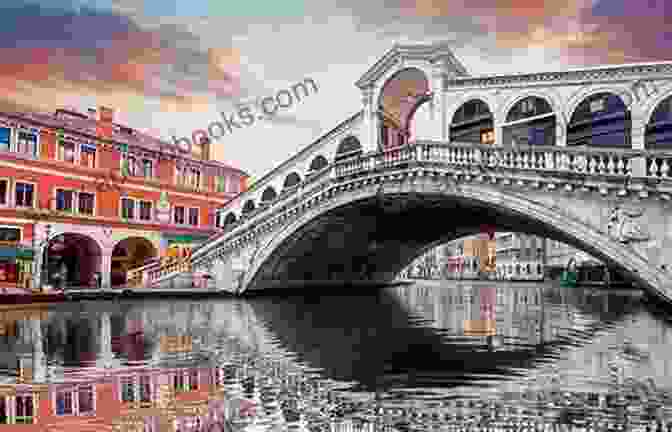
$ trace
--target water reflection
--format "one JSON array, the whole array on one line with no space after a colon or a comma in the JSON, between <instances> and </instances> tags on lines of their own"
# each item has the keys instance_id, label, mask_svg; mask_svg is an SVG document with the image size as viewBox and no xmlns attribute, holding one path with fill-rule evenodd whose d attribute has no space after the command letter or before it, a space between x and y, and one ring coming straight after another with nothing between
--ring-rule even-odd
<instances>
[{"instance_id":1,"label":"water reflection","mask_svg":"<svg viewBox=\"0 0 672 432\"><path fill-rule=\"evenodd\" d=\"M594 430L631 430L645 427L666 430L672 420L670 326L665 318L651 312L635 293L608 293L525 284L450 283L446 286L419 284L357 295L204 301L94 302L0 312L0 425L38 431L163 431L382 430L541 429L588 428Z\"/></svg>"}]
</instances>

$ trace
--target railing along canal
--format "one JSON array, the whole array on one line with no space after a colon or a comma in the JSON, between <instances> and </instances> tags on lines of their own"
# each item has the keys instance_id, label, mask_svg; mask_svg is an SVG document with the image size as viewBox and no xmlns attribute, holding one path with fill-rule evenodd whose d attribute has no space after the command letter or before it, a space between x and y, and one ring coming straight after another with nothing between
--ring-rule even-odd
<instances>
[{"instance_id":1,"label":"railing along canal","mask_svg":"<svg viewBox=\"0 0 672 432\"><path fill-rule=\"evenodd\" d=\"M407 146L359 155L332 164L291 188L283 190L276 199L262 204L226 227L226 231L217 236L213 241L194 250L192 258L204 256L221 245L228 239L245 235L275 217L280 217L311 196L345 179L373 173L418 166L434 166L470 175L523 172L527 173L569 175L573 178L588 178L593 177L606 180L625 180L639 177L657 181L670 178L669 171L672 164L672 155L640 150L625 150L554 147L532 147L524 149L504 148L485 145L426 143L419 142ZM154 264L136 270L149 273L142 282L151 284L156 280L161 279L176 271L187 268L186 263L164 265ZM645 165L642 173L633 172L633 161L638 157Z\"/></svg>"}]
</instances>

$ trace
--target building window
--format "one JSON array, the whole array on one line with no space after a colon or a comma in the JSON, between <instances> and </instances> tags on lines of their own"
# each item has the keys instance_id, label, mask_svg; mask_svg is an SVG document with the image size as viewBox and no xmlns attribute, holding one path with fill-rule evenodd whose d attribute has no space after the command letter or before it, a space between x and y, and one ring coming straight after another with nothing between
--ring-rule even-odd
<instances>
[{"instance_id":1,"label":"building window","mask_svg":"<svg viewBox=\"0 0 672 432\"><path fill-rule=\"evenodd\" d=\"M90 215L94 214L95 197L93 193L83 192L78 193L78 209L80 214Z\"/></svg>"},{"instance_id":2,"label":"building window","mask_svg":"<svg viewBox=\"0 0 672 432\"><path fill-rule=\"evenodd\" d=\"M82 166L85 166L91 168L96 168L96 146L91 144L81 144L81 154L80 158Z\"/></svg>"},{"instance_id":3,"label":"building window","mask_svg":"<svg viewBox=\"0 0 672 432\"><path fill-rule=\"evenodd\" d=\"M149 376L140 376L140 402L151 402L151 384Z\"/></svg>"},{"instance_id":4,"label":"building window","mask_svg":"<svg viewBox=\"0 0 672 432\"><path fill-rule=\"evenodd\" d=\"M148 201L140 201L139 204L139 219L144 221L148 221L152 220L152 202Z\"/></svg>"},{"instance_id":5,"label":"building window","mask_svg":"<svg viewBox=\"0 0 672 432\"><path fill-rule=\"evenodd\" d=\"M174 209L174 223L177 224L185 224L185 208L181 206L175 206Z\"/></svg>"},{"instance_id":6,"label":"building window","mask_svg":"<svg viewBox=\"0 0 672 432\"><path fill-rule=\"evenodd\" d=\"M29 183L17 182L15 190L15 205L18 207L33 207L34 203L34 185Z\"/></svg>"},{"instance_id":7,"label":"building window","mask_svg":"<svg viewBox=\"0 0 672 432\"><path fill-rule=\"evenodd\" d=\"M135 397L134 384L132 378L122 378L122 394L121 396L122 402L135 402Z\"/></svg>"},{"instance_id":8,"label":"building window","mask_svg":"<svg viewBox=\"0 0 672 432\"><path fill-rule=\"evenodd\" d=\"M224 176L217 176L216 179L216 192L223 193L221 192L226 192L226 177Z\"/></svg>"},{"instance_id":9,"label":"building window","mask_svg":"<svg viewBox=\"0 0 672 432\"><path fill-rule=\"evenodd\" d=\"M24 131L18 131L17 149L17 153L26 154L26 155L35 156L37 155L37 134L32 132Z\"/></svg>"},{"instance_id":10,"label":"building window","mask_svg":"<svg viewBox=\"0 0 672 432\"><path fill-rule=\"evenodd\" d=\"M200 187L201 181L201 177L200 170L199 170L195 168L191 168L189 172L189 186L193 187L193 188L197 189Z\"/></svg>"},{"instance_id":11,"label":"building window","mask_svg":"<svg viewBox=\"0 0 672 432\"><path fill-rule=\"evenodd\" d=\"M58 391L56 394L56 415L70 415L74 413L72 399L72 391Z\"/></svg>"},{"instance_id":12,"label":"building window","mask_svg":"<svg viewBox=\"0 0 672 432\"><path fill-rule=\"evenodd\" d=\"M122 204L121 208L122 212L122 218L127 219L134 219L134 214L135 202L133 199L127 198L122 198Z\"/></svg>"},{"instance_id":13,"label":"building window","mask_svg":"<svg viewBox=\"0 0 672 432\"><path fill-rule=\"evenodd\" d=\"M11 129L9 128L4 127L0 127L0 151L10 152L11 148Z\"/></svg>"},{"instance_id":14,"label":"building window","mask_svg":"<svg viewBox=\"0 0 672 432\"><path fill-rule=\"evenodd\" d=\"M72 163L75 163L76 158L75 156L76 148L74 143L70 141L60 140L58 146L58 156L59 160Z\"/></svg>"},{"instance_id":15,"label":"building window","mask_svg":"<svg viewBox=\"0 0 672 432\"><path fill-rule=\"evenodd\" d=\"M7 205L8 203L9 181L6 179L0 179L0 205Z\"/></svg>"},{"instance_id":16,"label":"building window","mask_svg":"<svg viewBox=\"0 0 672 432\"><path fill-rule=\"evenodd\" d=\"M16 405L15 406L15 420L16 424L33 424L33 395L19 396L17 394L15 401Z\"/></svg>"},{"instance_id":17,"label":"building window","mask_svg":"<svg viewBox=\"0 0 672 432\"><path fill-rule=\"evenodd\" d=\"M147 159L143 159L142 162L143 176L146 178L152 178L153 176L153 165L152 160Z\"/></svg>"},{"instance_id":18,"label":"building window","mask_svg":"<svg viewBox=\"0 0 672 432\"><path fill-rule=\"evenodd\" d=\"M189 379L188 381L190 390L198 390L198 371L196 370L193 370L189 371Z\"/></svg>"},{"instance_id":19,"label":"building window","mask_svg":"<svg viewBox=\"0 0 672 432\"><path fill-rule=\"evenodd\" d=\"M61 211L69 212L73 211L74 207L74 202L75 192L71 190L57 189L56 192L56 210Z\"/></svg>"},{"instance_id":20,"label":"building window","mask_svg":"<svg viewBox=\"0 0 672 432\"><path fill-rule=\"evenodd\" d=\"M189 208L189 215L188 213L189 221L189 225L196 226L198 226L199 214L199 208Z\"/></svg>"},{"instance_id":21,"label":"building window","mask_svg":"<svg viewBox=\"0 0 672 432\"><path fill-rule=\"evenodd\" d=\"M78 394L78 414L86 414L94 412L94 394L92 386L89 385L87 386L80 387Z\"/></svg>"},{"instance_id":22,"label":"building window","mask_svg":"<svg viewBox=\"0 0 672 432\"><path fill-rule=\"evenodd\" d=\"M128 174L131 176L136 176L137 174L137 161L135 157L130 155L128 156L127 157L127 166Z\"/></svg>"}]
</instances>

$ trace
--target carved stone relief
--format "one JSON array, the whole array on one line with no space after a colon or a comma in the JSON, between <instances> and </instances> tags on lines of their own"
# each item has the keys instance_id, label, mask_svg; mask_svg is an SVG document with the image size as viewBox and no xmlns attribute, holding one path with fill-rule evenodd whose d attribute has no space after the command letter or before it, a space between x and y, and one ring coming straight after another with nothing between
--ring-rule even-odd
<instances>
[{"instance_id":1,"label":"carved stone relief","mask_svg":"<svg viewBox=\"0 0 672 432\"><path fill-rule=\"evenodd\" d=\"M642 208L628 207L618 205L612 210L608 220L607 231L610 236L621 243L628 243L646 241L650 239L650 235L643 229L638 219L642 216L644 211Z\"/></svg>"}]
</instances>

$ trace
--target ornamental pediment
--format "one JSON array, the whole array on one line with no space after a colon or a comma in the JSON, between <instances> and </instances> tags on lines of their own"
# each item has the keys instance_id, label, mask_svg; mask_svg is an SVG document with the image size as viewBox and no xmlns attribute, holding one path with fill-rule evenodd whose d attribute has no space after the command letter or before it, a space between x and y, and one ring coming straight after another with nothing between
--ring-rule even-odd
<instances>
[{"instance_id":1,"label":"ornamental pediment","mask_svg":"<svg viewBox=\"0 0 672 432\"><path fill-rule=\"evenodd\" d=\"M446 72L456 76L467 76L469 75L465 67L454 55L448 44L444 42L429 44L419 44L407 45L397 44L382 57L368 70L362 76L355 84L358 87L363 89L373 84L383 77L388 71L396 67L397 64L407 61L426 61L429 63L442 63L445 71Z\"/></svg>"}]
</instances>

